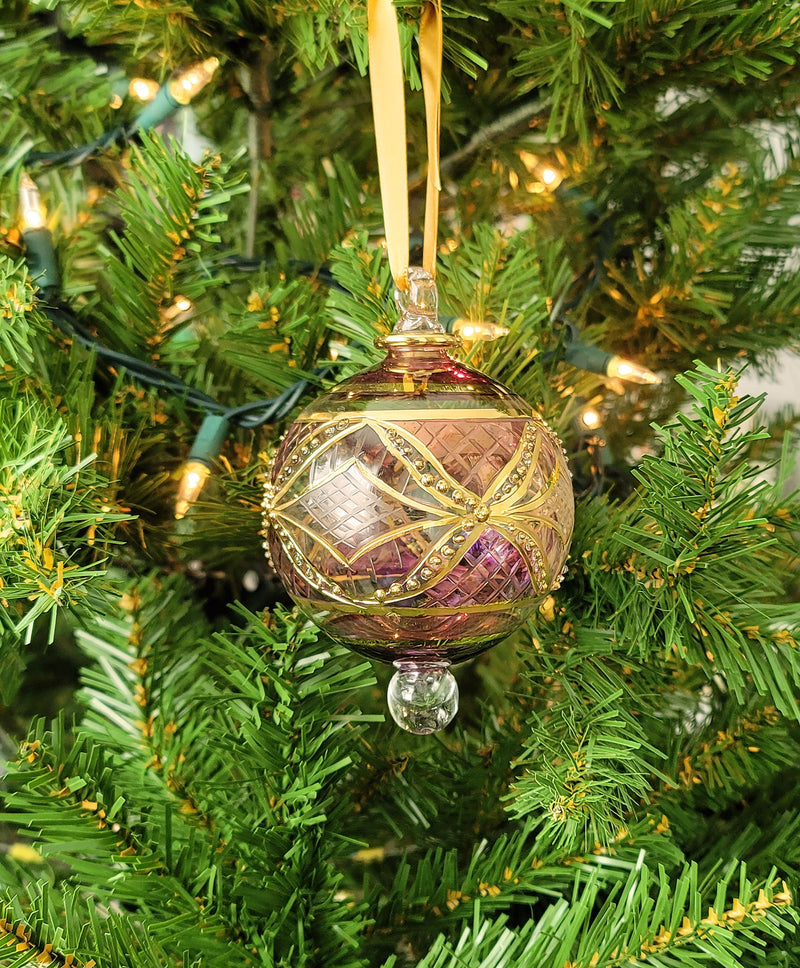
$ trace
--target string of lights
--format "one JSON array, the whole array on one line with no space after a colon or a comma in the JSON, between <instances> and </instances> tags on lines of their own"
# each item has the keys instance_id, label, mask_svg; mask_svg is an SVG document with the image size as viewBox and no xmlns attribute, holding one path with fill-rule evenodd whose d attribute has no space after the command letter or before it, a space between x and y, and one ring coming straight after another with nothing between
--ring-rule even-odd
<instances>
[{"instance_id":1,"label":"string of lights","mask_svg":"<svg viewBox=\"0 0 800 968\"><path fill-rule=\"evenodd\" d=\"M154 95L130 125L117 125L105 132L89 143L61 151L42 152L32 150L24 156L22 164L29 168L61 166L76 167L97 153L113 145L125 143L137 134L151 129L164 122L179 108L188 104L210 81L219 65L217 57L211 57L180 72L173 79L157 88ZM136 79L144 84L154 83Z\"/></svg>"},{"instance_id":2,"label":"string of lights","mask_svg":"<svg viewBox=\"0 0 800 968\"><path fill-rule=\"evenodd\" d=\"M26 173L20 183L21 230L30 276L38 288L37 303L55 328L94 353L98 360L125 372L146 385L182 398L186 403L203 411L205 416L185 464L177 498L175 516L180 520L196 499L209 476L232 425L251 429L283 419L293 410L311 382L304 378L294 383L275 398L230 408L205 393L192 387L167 370L101 344L58 297L60 283L52 234L46 225L46 215L38 189ZM218 67L219 60L213 56L177 74L172 80L160 86L141 77L131 81L130 92L148 103L130 125L118 125L87 144L56 152L28 152L23 162L30 166L78 166L96 153L161 124L177 109L186 105L209 83ZM582 369L639 384L659 384L661 379L645 367L581 341L578 329L567 317L600 285L605 257L613 241L613 224L610 220L601 227L599 247L592 264L573 282L572 290L579 286L578 294L568 301L564 296L550 314L555 325L567 327L562 354L566 362ZM499 339L509 333L508 328L485 320L443 317L444 326L467 343ZM331 288L343 289L327 267L297 260L288 267L299 274L313 277ZM270 263L267 259L224 255L218 265L244 272L259 271ZM192 307L189 301L177 299L172 309L174 317ZM558 173L548 168L541 176L549 184L559 181ZM315 383L329 373L328 367L314 371Z\"/></svg>"},{"instance_id":3,"label":"string of lights","mask_svg":"<svg viewBox=\"0 0 800 968\"><path fill-rule=\"evenodd\" d=\"M124 371L144 384L172 394L204 412L205 416L184 468L177 499L175 516L180 520L200 493L232 425L250 429L277 422L286 417L295 407L311 381L305 378L298 380L276 397L233 407L226 406L207 394L190 386L168 370L133 356L111 349L100 342L57 297L60 283L53 237L46 225L46 214L39 191L31 178L25 174L20 185L21 234L26 248L26 259L30 275L37 288L37 304L53 325L71 339L93 352L96 358L116 369ZM315 381L321 381L330 368L319 368L314 373Z\"/></svg>"},{"instance_id":4,"label":"string of lights","mask_svg":"<svg viewBox=\"0 0 800 968\"><path fill-rule=\"evenodd\" d=\"M232 426L253 429L282 420L291 413L311 383L306 379L298 380L276 397L231 408L187 384L172 373L160 367L103 345L92 334L57 297L59 282L54 242L46 223L46 216L36 184L25 175L20 184L21 225L30 275L38 287L38 304L55 328L96 354L96 358L117 369L123 370L144 384L179 397L204 412L205 416L185 463L176 499L175 518L181 520L196 500L208 478ZM639 383L659 383L659 378L644 367L581 342L572 323L574 336L565 343L565 359L576 366ZM460 336L464 342L489 341L508 335L508 328L486 321L475 321L459 317L442 317L447 330ZM341 288L326 267L315 267L312 263L296 262L292 266L298 273L314 276L329 285ZM226 255L220 263L247 272L263 268L267 261ZM582 414L582 429L595 430L602 421L596 410L590 409ZM328 367L314 370L315 382L322 380L330 372ZM191 304L181 307L179 298L175 305L176 314L186 310Z\"/></svg>"}]
</instances>

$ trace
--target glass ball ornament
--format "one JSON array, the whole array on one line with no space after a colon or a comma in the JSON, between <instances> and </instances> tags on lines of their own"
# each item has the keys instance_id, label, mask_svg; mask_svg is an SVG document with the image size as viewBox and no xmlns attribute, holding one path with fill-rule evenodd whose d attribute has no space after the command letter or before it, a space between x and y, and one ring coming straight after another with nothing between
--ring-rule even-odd
<instances>
[{"instance_id":1,"label":"glass ball ornament","mask_svg":"<svg viewBox=\"0 0 800 968\"><path fill-rule=\"evenodd\" d=\"M561 580L572 534L574 507L571 478L561 442L524 399L449 354L459 339L446 333L436 319L436 286L424 269L410 269L408 291L396 293L402 315L392 334L376 342L387 352L381 363L344 381L306 407L288 429L271 464L264 500L265 535L272 561L290 596L316 625L354 651L397 666L388 691L388 707L397 724L413 733L430 733L445 727L457 711L458 691L450 666L487 650L522 624Z\"/></svg>"}]
</instances>

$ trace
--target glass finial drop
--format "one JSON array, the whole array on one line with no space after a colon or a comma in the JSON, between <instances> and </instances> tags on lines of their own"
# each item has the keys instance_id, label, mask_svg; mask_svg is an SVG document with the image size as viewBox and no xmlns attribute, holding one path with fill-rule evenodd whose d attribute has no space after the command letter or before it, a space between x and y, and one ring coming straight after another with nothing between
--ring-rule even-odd
<instances>
[{"instance_id":1,"label":"glass finial drop","mask_svg":"<svg viewBox=\"0 0 800 968\"><path fill-rule=\"evenodd\" d=\"M389 710L397 725L409 732L421 735L429 734L441 730L450 723L458 710L458 689L456 681L446 662L419 662L398 660L394 663L397 669L389 684L387 695Z\"/></svg>"}]
</instances>

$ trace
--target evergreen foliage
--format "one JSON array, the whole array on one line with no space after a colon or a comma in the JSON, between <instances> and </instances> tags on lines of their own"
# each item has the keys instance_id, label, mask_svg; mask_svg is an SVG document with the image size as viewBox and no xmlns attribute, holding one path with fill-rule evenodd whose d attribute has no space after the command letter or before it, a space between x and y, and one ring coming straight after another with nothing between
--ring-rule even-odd
<instances>
[{"instance_id":1,"label":"evergreen foliage","mask_svg":"<svg viewBox=\"0 0 800 968\"><path fill-rule=\"evenodd\" d=\"M760 401L736 389L744 366L767 372L779 350L798 348L797 214L800 209L800 2L716 0L459 0L446 4L439 282L443 316L498 323L510 331L501 341L468 345L463 357L529 399L564 440L575 476L576 528L565 583L509 641L457 670L463 707L454 725L430 738L407 736L385 721L385 670L330 642L291 608L263 558L260 510L264 468L294 410L317 392L377 360L373 340L393 325L367 81L366 4L352 0L105 2L98 0L8 0L0 9L0 668L0 966L379 968L797 967L800 963L800 673L797 541L800 502L789 484L797 442L795 413L766 426ZM172 519L177 481L203 415L278 399L286 410L233 427L204 493L182 522ZM212 55L222 63L210 86L156 131L135 129L143 107L127 90L136 75L166 82L177 70ZM411 225L421 222L424 137L416 39L421 3L397 0L407 80ZM61 283L40 289L16 204L23 171L33 176L47 206ZM661 387L628 386L565 362L574 337L662 372ZM60 680L61 655L80 656L78 691ZM161 378L143 385L126 355L160 367ZM578 418L590 404L604 419L594 434Z\"/></svg>"}]
</instances>

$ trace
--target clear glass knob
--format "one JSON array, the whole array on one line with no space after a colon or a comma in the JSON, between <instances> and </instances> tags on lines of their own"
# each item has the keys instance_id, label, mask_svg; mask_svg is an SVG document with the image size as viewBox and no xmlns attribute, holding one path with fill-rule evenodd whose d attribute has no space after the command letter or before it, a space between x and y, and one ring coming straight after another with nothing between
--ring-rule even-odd
<instances>
[{"instance_id":1,"label":"clear glass knob","mask_svg":"<svg viewBox=\"0 0 800 968\"><path fill-rule=\"evenodd\" d=\"M439 731L450 723L458 710L458 689L456 681L445 662L419 662L400 660L394 663L397 669L389 684L387 695L389 710L397 725L412 733L423 735Z\"/></svg>"}]
</instances>

